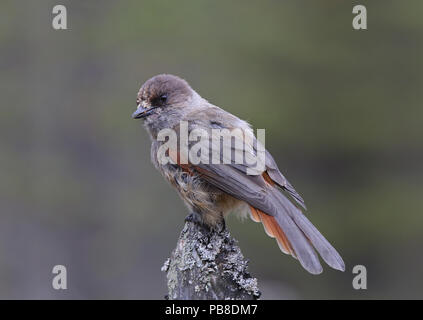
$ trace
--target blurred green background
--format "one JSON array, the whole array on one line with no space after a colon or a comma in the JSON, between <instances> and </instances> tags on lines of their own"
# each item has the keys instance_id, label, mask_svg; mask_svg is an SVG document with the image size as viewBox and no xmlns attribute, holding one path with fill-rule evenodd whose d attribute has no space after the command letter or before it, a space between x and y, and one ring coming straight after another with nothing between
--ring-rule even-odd
<instances>
[{"instance_id":1,"label":"blurred green background","mask_svg":"<svg viewBox=\"0 0 423 320\"><path fill-rule=\"evenodd\" d=\"M227 224L250 262L250 271L258 280L265 299L318 298L328 299L423 298L423 182L423 89L423 5L422 1L156 1L1 1L0 8L0 298L131 298L162 299L166 293L165 276L159 269L174 247L187 211L177 195L149 162L149 139L140 122L131 120L137 91L145 80L158 73L173 73L186 79L203 97L248 121L256 128L266 128L266 144L282 170L306 200L310 219L334 245L344 258L347 268L344 274L327 268L321 276L310 276L295 260L280 253L276 243L265 235L260 224L231 218ZM64 264L68 271L68 291L52 290L52 269L55 264ZM352 27L352 7L357 4L367 5L368 31L355 31ZM57 4L66 4L69 30L56 31L52 27L52 7ZM357 291L352 288L352 267L358 264L366 265L368 273L368 290Z\"/></svg>"}]
</instances>

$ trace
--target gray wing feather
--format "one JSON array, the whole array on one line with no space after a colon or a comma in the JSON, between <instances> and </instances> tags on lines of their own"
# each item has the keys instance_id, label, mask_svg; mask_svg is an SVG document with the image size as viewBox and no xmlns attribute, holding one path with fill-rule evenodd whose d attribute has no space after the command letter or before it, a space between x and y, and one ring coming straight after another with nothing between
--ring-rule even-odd
<instances>
[{"instance_id":1,"label":"gray wing feather","mask_svg":"<svg viewBox=\"0 0 423 320\"><path fill-rule=\"evenodd\" d=\"M312 274L317 274L322 272L322 267L314 248L318 251L326 263L335 269L344 270L344 264L342 259L336 251L295 205L276 187L268 185L261 175L248 175L247 172L248 165L232 163L228 164L209 164L201 163L195 166L203 176L203 178L213 185L236 198L244 201L267 214L274 216L280 226L293 247L296 256L304 268ZM304 200L295 190L279 170L277 165L270 153L266 149L265 158L266 171L270 177L281 189L285 191L300 205L305 208ZM258 143L254 136L253 142L254 146Z\"/></svg>"},{"instance_id":2,"label":"gray wing feather","mask_svg":"<svg viewBox=\"0 0 423 320\"><path fill-rule=\"evenodd\" d=\"M313 247L314 246L327 264L332 267L339 270L344 270L344 264L342 259L336 251L303 214L285 195L275 188L267 186L264 180L261 176L250 176L239 170L235 165L225 164L199 164L200 171L205 179L210 183L236 198L244 201L256 208L270 215L274 216L290 242L301 265L308 271L313 274L318 274L322 272L322 268L317 255Z\"/></svg>"},{"instance_id":3,"label":"gray wing feather","mask_svg":"<svg viewBox=\"0 0 423 320\"><path fill-rule=\"evenodd\" d=\"M280 171L276 163L270 153L266 150L266 162L267 172L272 179L296 201L299 205L305 209L306 209L306 207L303 199L300 195L283 175Z\"/></svg>"}]
</instances>

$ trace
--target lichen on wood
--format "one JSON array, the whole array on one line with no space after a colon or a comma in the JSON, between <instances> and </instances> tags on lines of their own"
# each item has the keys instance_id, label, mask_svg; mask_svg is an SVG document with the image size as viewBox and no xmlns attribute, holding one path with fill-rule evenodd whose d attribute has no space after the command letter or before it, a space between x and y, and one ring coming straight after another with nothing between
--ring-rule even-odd
<instances>
[{"instance_id":1,"label":"lichen on wood","mask_svg":"<svg viewBox=\"0 0 423 320\"><path fill-rule=\"evenodd\" d=\"M213 229L209 229L195 222L186 221L175 248L171 255L164 264L162 270L167 274L168 299L175 300L226 300L230 299L243 300L259 299L261 293L258 289L257 279L252 277L247 270L248 261L244 257L241 252L236 240L232 238L228 230L222 224Z\"/></svg>"}]
</instances>

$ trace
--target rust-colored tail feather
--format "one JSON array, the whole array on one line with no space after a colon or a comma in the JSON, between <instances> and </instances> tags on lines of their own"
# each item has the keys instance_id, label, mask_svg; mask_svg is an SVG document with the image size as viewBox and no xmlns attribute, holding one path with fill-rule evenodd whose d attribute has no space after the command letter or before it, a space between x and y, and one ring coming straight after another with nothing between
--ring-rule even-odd
<instances>
[{"instance_id":1,"label":"rust-colored tail feather","mask_svg":"<svg viewBox=\"0 0 423 320\"><path fill-rule=\"evenodd\" d=\"M265 230L268 236L272 238L276 238L278 244L281 251L294 257L297 257L290 243L285 234L273 216L271 216L251 206L250 205L251 213L251 217L253 221L258 222L262 222Z\"/></svg>"}]
</instances>

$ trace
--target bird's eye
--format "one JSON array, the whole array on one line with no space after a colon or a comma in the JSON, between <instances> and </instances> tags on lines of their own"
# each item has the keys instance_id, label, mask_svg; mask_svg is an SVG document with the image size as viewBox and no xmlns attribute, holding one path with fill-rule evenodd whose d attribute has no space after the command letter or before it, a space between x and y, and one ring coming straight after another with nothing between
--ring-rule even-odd
<instances>
[{"instance_id":1,"label":"bird's eye","mask_svg":"<svg viewBox=\"0 0 423 320\"><path fill-rule=\"evenodd\" d=\"M160 97L160 101L163 103L165 103L167 100L167 95L166 94L162 94Z\"/></svg>"}]
</instances>

